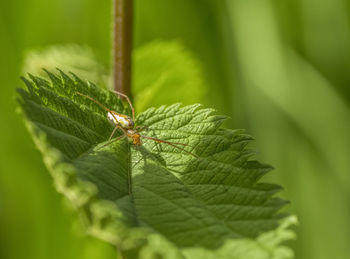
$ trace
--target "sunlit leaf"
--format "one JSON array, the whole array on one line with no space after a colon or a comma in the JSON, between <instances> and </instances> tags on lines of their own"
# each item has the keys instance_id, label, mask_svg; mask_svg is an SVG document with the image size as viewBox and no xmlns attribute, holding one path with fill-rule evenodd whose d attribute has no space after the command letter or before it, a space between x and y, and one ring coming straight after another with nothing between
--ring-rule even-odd
<instances>
[{"instance_id":1,"label":"sunlit leaf","mask_svg":"<svg viewBox=\"0 0 350 259\"><path fill-rule=\"evenodd\" d=\"M281 241L291 238L292 234L287 228L295 219L289 217L282 226L278 226L283 217L278 211L287 202L272 196L282 189L277 185L259 182L260 178L271 170L270 166L251 159L255 153L245 147L253 139L239 131L220 127L226 117L215 114L214 110L197 105L182 106L178 104L149 109L137 116L135 124L146 127L142 135L185 145L180 148L146 139L141 146L135 146L127 138L107 144L107 141L113 128L106 116L106 111L77 92L88 95L112 110L129 115L130 111L114 93L103 90L74 76L69 77L61 71L60 77L48 72L51 82L34 76L24 80L28 90L19 89L21 105L36 144L42 153L44 160L54 179L57 189L66 196L77 210L89 233L114 245L128 258L203 258L264 258L291 258L291 250L280 246Z\"/></svg>"}]
</instances>

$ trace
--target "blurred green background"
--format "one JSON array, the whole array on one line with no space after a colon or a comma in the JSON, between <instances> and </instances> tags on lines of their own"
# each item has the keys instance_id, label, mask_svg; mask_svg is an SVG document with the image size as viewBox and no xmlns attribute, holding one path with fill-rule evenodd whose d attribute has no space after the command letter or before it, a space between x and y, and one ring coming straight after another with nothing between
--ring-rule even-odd
<instances>
[{"instance_id":1,"label":"blurred green background","mask_svg":"<svg viewBox=\"0 0 350 259\"><path fill-rule=\"evenodd\" d=\"M201 60L209 89L206 104L231 117L228 127L243 128L257 139L254 147L259 151L258 158L273 165L277 169L263 180L283 185L286 189L281 195L292 201L288 211L298 215L300 223L297 229L298 239L290 244L294 249L297 258L317 259L330 258L349 258L350 252L350 157L350 88L350 2L345 0L285 0L281 1L263 0L135 0L135 47L156 39L179 39ZM115 258L114 249L103 243L84 236L75 215L55 191L51 180L23 124L21 117L16 113L15 88L23 85L19 80L24 54L27 50L52 44L73 43L91 46L102 64L108 65L110 58L110 1L74 0L30 0L16 1L0 0L0 119L0 258L58 258Z\"/></svg>"}]
</instances>

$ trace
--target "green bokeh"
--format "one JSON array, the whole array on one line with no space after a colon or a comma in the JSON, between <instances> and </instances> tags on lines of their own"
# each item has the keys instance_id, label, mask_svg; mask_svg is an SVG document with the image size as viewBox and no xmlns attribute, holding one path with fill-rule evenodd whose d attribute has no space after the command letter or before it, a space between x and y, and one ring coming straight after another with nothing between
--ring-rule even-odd
<instances>
[{"instance_id":1,"label":"green bokeh","mask_svg":"<svg viewBox=\"0 0 350 259\"><path fill-rule=\"evenodd\" d=\"M259 158L274 165L277 170L267 179L285 186L284 196L292 201L289 211L298 215L301 225L297 228L298 240L291 244L296 252L296 258L348 258L350 234L349 218L350 214L350 155L350 113L349 109L350 95L348 84L350 80L350 10L348 0L287 0L283 1L261 0L135 0L135 47L159 39L178 39L201 60L209 90L207 104L232 117L229 127L244 128L257 139L255 146L260 151ZM84 236L75 216L55 191L51 180L23 124L21 117L16 113L15 88L22 85L19 79L24 55L27 50L52 44L71 43L92 46L102 64L110 64L110 1L74 0L54 0L48 1L38 0L14 1L0 0L0 73L1 77L0 100L0 258L115 258L114 249L103 243Z\"/></svg>"}]
</instances>

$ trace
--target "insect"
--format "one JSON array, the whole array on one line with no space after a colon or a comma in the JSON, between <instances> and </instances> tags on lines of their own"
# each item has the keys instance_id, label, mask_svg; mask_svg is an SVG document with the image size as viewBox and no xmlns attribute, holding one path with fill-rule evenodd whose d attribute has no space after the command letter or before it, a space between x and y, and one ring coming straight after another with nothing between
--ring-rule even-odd
<instances>
[{"instance_id":1,"label":"insect","mask_svg":"<svg viewBox=\"0 0 350 259\"><path fill-rule=\"evenodd\" d=\"M90 100L98 105L107 112L107 117L114 126L114 128L110 136L106 145L124 138L127 137L132 140L133 144L137 146L142 145L142 138L147 139L154 141L158 143L163 143L174 147L183 151L188 154L193 155L191 156L197 157L197 156L181 147L177 145L185 146L189 146L187 144L170 142L165 140L158 139L150 136L141 135L140 132L148 127L135 126L135 111L130 99L127 95L116 91L112 91L116 94L126 99L129 105L132 112L132 119L130 116L119 113L111 110L93 98L84 94L77 92L76 93ZM113 137L119 128L124 134L112 140Z\"/></svg>"}]
</instances>

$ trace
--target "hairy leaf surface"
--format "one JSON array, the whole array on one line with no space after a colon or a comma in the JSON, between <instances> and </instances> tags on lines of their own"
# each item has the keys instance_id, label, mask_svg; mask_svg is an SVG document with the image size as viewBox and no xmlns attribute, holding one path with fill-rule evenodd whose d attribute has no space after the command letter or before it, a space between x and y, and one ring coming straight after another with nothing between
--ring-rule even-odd
<instances>
[{"instance_id":1,"label":"hairy leaf surface","mask_svg":"<svg viewBox=\"0 0 350 259\"><path fill-rule=\"evenodd\" d=\"M279 245L281 241L291 238L292 233L287 228L294 218L286 218L283 225L277 227L283 216L277 212L287 202L272 196L282 188L277 185L259 182L260 178L271 170L270 166L250 159L254 153L245 146L253 139L238 130L225 129L220 127L226 117L215 114L214 110L197 105L183 106L178 104L149 109L137 116L136 124L144 127L142 135L185 145L175 144L180 148L143 138L143 146L135 146L126 138L106 144L113 127L107 119L105 110L76 92L80 92L93 98L112 110L125 114L130 114L130 110L116 95L81 80L74 75L68 76L61 71L60 77L48 72L51 82L31 75L29 79L23 79L28 90L19 89L21 105L34 138L54 179L57 189L69 199L77 210L89 233L118 247L127 258L198 258L253 258L249 254L257 258L291 258L291 250ZM116 136L123 134L117 131Z\"/></svg>"}]
</instances>

